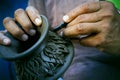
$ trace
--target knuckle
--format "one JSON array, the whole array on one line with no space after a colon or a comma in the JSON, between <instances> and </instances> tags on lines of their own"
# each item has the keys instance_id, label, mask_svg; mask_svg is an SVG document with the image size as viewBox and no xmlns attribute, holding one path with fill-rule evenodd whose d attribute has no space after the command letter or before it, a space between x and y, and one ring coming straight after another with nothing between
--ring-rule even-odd
<instances>
[{"instance_id":1,"label":"knuckle","mask_svg":"<svg viewBox=\"0 0 120 80\"><path fill-rule=\"evenodd\" d=\"M77 31L81 31L82 29L82 28L81 24L79 24L75 27L77 27Z\"/></svg>"},{"instance_id":2,"label":"knuckle","mask_svg":"<svg viewBox=\"0 0 120 80\"><path fill-rule=\"evenodd\" d=\"M98 47L102 45L105 41L105 39L104 34L97 34L99 35L94 38L95 41L93 42L95 47Z\"/></svg>"},{"instance_id":3,"label":"knuckle","mask_svg":"<svg viewBox=\"0 0 120 80\"><path fill-rule=\"evenodd\" d=\"M106 12L102 12L102 14L100 14L102 18L108 18L111 19L109 18L113 19L115 17L114 12L110 10L106 10Z\"/></svg>"},{"instance_id":4,"label":"knuckle","mask_svg":"<svg viewBox=\"0 0 120 80\"><path fill-rule=\"evenodd\" d=\"M105 37L100 37L98 41L99 42L96 46L96 47L100 46L105 43Z\"/></svg>"},{"instance_id":5,"label":"knuckle","mask_svg":"<svg viewBox=\"0 0 120 80\"><path fill-rule=\"evenodd\" d=\"M35 13L35 8L31 6L28 6L26 9L26 10L28 14L33 13Z\"/></svg>"},{"instance_id":6,"label":"knuckle","mask_svg":"<svg viewBox=\"0 0 120 80\"><path fill-rule=\"evenodd\" d=\"M85 4L81 6L81 8L84 13L88 11L89 11L89 6L91 5L87 4Z\"/></svg>"},{"instance_id":7,"label":"knuckle","mask_svg":"<svg viewBox=\"0 0 120 80\"><path fill-rule=\"evenodd\" d=\"M23 27L22 25L23 28L28 29L33 27L32 23L30 22L26 23L25 23Z\"/></svg>"},{"instance_id":8,"label":"knuckle","mask_svg":"<svg viewBox=\"0 0 120 80\"><path fill-rule=\"evenodd\" d=\"M7 17L3 19L3 23L5 24L10 22L8 21L11 21L11 18L9 17Z\"/></svg>"},{"instance_id":9,"label":"knuckle","mask_svg":"<svg viewBox=\"0 0 120 80\"><path fill-rule=\"evenodd\" d=\"M18 32L14 31L16 32L11 32L13 33L9 32L14 36L19 36Z\"/></svg>"},{"instance_id":10,"label":"knuckle","mask_svg":"<svg viewBox=\"0 0 120 80\"><path fill-rule=\"evenodd\" d=\"M107 2L106 0L105 5L107 5L109 7L113 7L114 6L112 2Z\"/></svg>"},{"instance_id":11,"label":"knuckle","mask_svg":"<svg viewBox=\"0 0 120 80\"><path fill-rule=\"evenodd\" d=\"M110 11L107 12L109 13L105 13L103 17L104 17L107 18L105 17L110 18L114 18L114 13Z\"/></svg>"},{"instance_id":12,"label":"knuckle","mask_svg":"<svg viewBox=\"0 0 120 80\"><path fill-rule=\"evenodd\" d=\"M75 27L77 27L76 30L77 28L76 32L77 30L80 35L80 33L84 33L84 25L83 24L79 24Z\"/></svg>"},{"instance_id":13,"label":"knuckle","mask_svg":"<svg viewBox=\"0 0 120 80\"><path fill-rule=\"evenodd\" d=\"M107 22L103 24L102 25L102 30L106 30L105 31L109 29L111 26L112 25L108 22Z\"/></svg>"},{"instance_id":14,"label":"knuckle","mask_svg":"<svg viewBox=\"0 0 120 80\"><path fill-rule=\"evenodd\" d=\"M85 9L88 9L92 4L93 6L94 2L88 2L90 3L86 3L81 6L82 7Z\"/></svg>"},{"instance_id":15,"label":"knuckle","mask_svg":"<svg viewBox=\"0 0 120 80\"><path fill-rule=\"evenodd\" d=\"M32 6L29 6L25 9L28 10L32 8Z\"/></svg>"},{"instance_id":16,"label":"knuckle","mask_svg":"<svg viewBox=\"0 0 120 80\"><path fill-rule=\"evenodd\" d=\"M111 13L106 16L110 18L110 19L114 19L115 18L114 13Z\"/></svg>"},{"instance_id":17,"label":"knuckle","mask_svg":"<svg viewBox=\"0 0 120 80\"><path fill-rule=\"evenodd\" d=\"M31 22L27 22L23 24L22 23L22 28L26 30L29 29L33 28L33 26Z\"/></svg>"},{"instance_id":18,"label":"knuckle","mask_svg":"<svg viewBox=\"0 0 120 80\"><path fill-rule=\"evenodd\" d=\"M111 2L105 1L100 5L104 5L102 6L106 8L106 10L109 10L113 11L114 9L114 4Z\"/></svg>"},{"instance_id":19,"label":"knuckle","mask_svg":"<svg viewBox=\"0 0 120 80\"><path fill-rule=\"evenodd\" d=\"M19 37L22 33L22 31L18 29L18 30L15 31L11 34L14 36Z\"/></svg>"},{"instance_id":20,"label":"knuckle","mask_svg":"<svg viewBox=\"0 0 120 80\"><path fill-rule=\"evenodd\" d=\"M17 9L15 12L15 15L20 14L24 12L24 10L20 8L21 9Z\"/></svg>"},{"instance_id":21,"label":"knuckle","mask_svg":"<svg viewBox=\"0 0 120 80\"><path fill-rule=\"evenodd\" d=\"M78 17L77 21L80 22L82 22L87 19L88 16L85 14L79 16Z\"/></svg>"},{"instance_id":22,"label":"knuckle","mask_svg":"<svg viewBox=\"0 0 120 80\"><path fill-rule=\"evenodd\" d=\"M77 13L76 9L72 10L68 13L68 15L70 18L74 18L76 16L73 14Z\"/></svg>"},{"instance_id":23,"label":"knuckle","mask_svg":"<svg viewBox=\"0 0 120 80\"><path fill-rule=\"evenodd\" d=\"M32 11L31 10L35 11L36 9L36 8L32 6L28 6L26 9L26 11L30 11L28 10Z\"/></svg>"}]
</instances>

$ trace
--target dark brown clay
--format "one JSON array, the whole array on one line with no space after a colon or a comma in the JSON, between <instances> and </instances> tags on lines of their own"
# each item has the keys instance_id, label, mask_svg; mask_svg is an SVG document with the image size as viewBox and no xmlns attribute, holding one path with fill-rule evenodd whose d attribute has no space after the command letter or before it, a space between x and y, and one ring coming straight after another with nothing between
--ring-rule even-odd
<instances>
[{"instance_id":1,"label":"dark brown clay","mask_svg":"<svg viewBox=\"0 0 120 80\"><path fill-rule=\"evenodd\" d=\"M73 51L73 46L70 40L67 39L59 36L55 33L51 31L49 31L49 25L47 20L45 16L42 16L43 22L42 27L39 29L37 29L38 31L37 35L33 37L30 37L29 41L25 42L22 42L14 38L8 33L5 35L12 39L12 43L10 46L6 46L0 45L0 57L4 59L14 61L15 63L15 68L17 75L17 79L20 80L55 80L63 75L66 70L69 66L72 61L74 50Z\"/></svg>"}]
</instances>

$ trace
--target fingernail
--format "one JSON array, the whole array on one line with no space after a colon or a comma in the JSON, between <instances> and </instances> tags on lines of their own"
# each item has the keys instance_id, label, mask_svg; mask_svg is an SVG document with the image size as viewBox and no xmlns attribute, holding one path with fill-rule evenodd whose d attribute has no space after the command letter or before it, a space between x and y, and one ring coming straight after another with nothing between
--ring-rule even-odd
<instances>
[{"instance_id":1,"label":"fingernail","mask_svg":"<svg viewBox=\"0 0 120 80\"><path fill-rule=\"evenodd\" d=\"M10 39L5 38L4 40L3 38L3 44L7 45L10 44L11 40L10 42Z\"/></svg>"},{"instance_id":2,"label":"fingernail","mask_svg":"<svg viewBox=\"0 0 120 80\"><path fill-rule=\"evenodd\" d=\"M35 20L35 24L38 26L40 26L42 22L40 18L36 18Z\"/></svg>"},{"instance_id":3,"label":"fingernail","mask_svg":"<svg viewBox=\"0 0 120 80\"><path fill-rule=\"evenodd\" d=\"M64 32L62 30L59 35L62 37L64 36Z\"/></svg>"},{"instance_id":4,"label":"fingernail","mask_svg":"<svg viewBox=\"0 0 120 80\"><path fill-rule=\"evenodd\" d=\"M63 20L66 22L68 22L69 18L68 14L67 16L66 14L64 17L63 15Z\"/></svg>"},{"instance_id":5,"label":"fingernail","mask_svg":"<svg viewBox=\"0 0 120 80\"><path fill-rule=\"evenodd\" d=\"M21 38L22 38L23 42L24 41L28 40L28 36L25 34L23 34Z\"/></svg>"},{"instance_id":6,"label":"fingernail","mask_svg":"<svg viewBox=\"0 0 120 80\"><path fill-rule=\"evenodd\" d=\"M30 29L29 32L30 35L32 36L36 34L36 30L32 29Z\"/></svg>"}]
</instances>

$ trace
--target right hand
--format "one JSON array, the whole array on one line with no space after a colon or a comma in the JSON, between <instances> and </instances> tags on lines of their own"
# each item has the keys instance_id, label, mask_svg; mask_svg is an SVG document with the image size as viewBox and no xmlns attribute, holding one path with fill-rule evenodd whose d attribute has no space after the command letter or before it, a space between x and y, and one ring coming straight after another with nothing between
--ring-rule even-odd
<instances>
[{"instance_id":1,"label":"right hand","mask_svg":"<svg viewBox=\"0 0 120 80\"><path fill-rule=\"evenodd\" d=\"M30 36L34 36L36 34L36 30L34 28L35 26L40 27L42 23L42 21L39 13L38 10L37 10L33 7L32 6L28 6L26 9L26 11L22 9L17 9L14 13L14 19L9 17L7 17L3 20L3 24L7 31L11 34L12 34L12 36L22 41L27 41L29 37L28 38L28 34ZM12 42L11 41L8 37L4 36L4 33L0 33L0 44L7 45L8 45ZM21 28L19 27L20 25L21 27Z\"/></svg>"},{"instance_id":2,"label":"right hand","mask_svg":"<svg viewBox=\"0 0 120 80\"><path fill-rule=\"evenodd\" d=\"M120 15L113 4L109 2L104 1L100 1L98 2L92 2L86 3L77 7L69 12L68 12L66 16L63 17L64 20L67 24L68 22L67 28L64 29L63 35L67 37L74 37L84 35L88 35L82 38L80 37L79 41L81 45L87 46L94 47L98 48L99 50L104 52L107 53L115 55L120 55L120 23Z\"/></svg>"}]
</instances>

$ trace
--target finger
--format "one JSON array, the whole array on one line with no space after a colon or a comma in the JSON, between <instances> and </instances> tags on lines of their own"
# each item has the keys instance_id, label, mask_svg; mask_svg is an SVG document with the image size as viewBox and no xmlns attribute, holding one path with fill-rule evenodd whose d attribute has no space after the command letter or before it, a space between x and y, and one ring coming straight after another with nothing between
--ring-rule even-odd
<instances>
[{"instance_id":1,"label":"finger","mask_svg":"<svg viewBox=\"0 0 120 80\"><path fill-rule=\"evenodd\" d=\"M85 46L97 47L105 41L105 39L104 34L100 33L101 34L93 35L92 35L88 37L86 37L80 40L80 44L84 45Z\"/></svg>"},{"instance_id":2,"label":"finger","mask_svg":"<svg viewBox=\"0 0 120 80\"><path fill-rule=\"evenodd\" d=\"M30 6L26 8L26 11L32 21L36 26L40 26L42 24L42 20L38 11L38 10L31 6Z\"/></svg>"},{"instance_id":3,"label":"finger","mask_svg":"<svg viewBox=\"0 0 120 80\"><path fill-rule=\"evenodd\" d=\"M13 20L12 18L8 17L3 20L3 24L9 33L10 33L16 38L23 41L26 41L28 38L27 34L24 33Z\"/></svg>"},{"instance_id":4,"label":"finger","mask_svg":"<svg viewBox=\"0 0 120 80\"><path fill-rule=\"evenodd\" d=\"M87 14L83 14L77 17L66 26L70 26L80 23L90 23L97 22L102 20L102 16L98 13L91 13Z\"/></svg>"},{"instance_id":5,"label":"finger","mask_svg":"<svg viewBox=\"0 0 120 80\"><path fill-rule=\"evenodd\" d=\"M4 36L3 33L0 33L0 44L6 45L10 45L11 41L8 37Z\"/></svg>"},{"instance_id":6,"label":"finger","mask_svg":"<svg viewBox=\"0 0 120 80\"><path fill-rule=\"evenodd\" d=\"M23 9L19 9L15 11L15 15L14 15L16 20L28 34L32 36L36 34L36 31L33 26L29 18L26 13Z\"/></svg>"},{"instance_id":7,"label":"finger","mask_svg":"<svg viewBox=\"0 0 120 80\"><path fill-rule=\"evenodd\" d=\"M63 17L63 22L64 20L67 24L68 23L79 15L87 13L95 12L99 10L101 8L100 3L101 2L91 2L89 3L84 4L80 6L79 6L76 8L72 10L64 16Z\"/></svg>"},{"instance_id":8,"label":"finger","mask_svg":"<svg viewBox=\"0 0 120 80\"><path fill-rule=\"evenodd\" d=\"M67 27L68 28L64 29L63 36L69 37L73 37L81 35L88 35L92 33L96 33L100 32L100 31L99 27L97 23L79 23L81 24L77 24L73 26Z\"/></svg>"}]
</instances>

